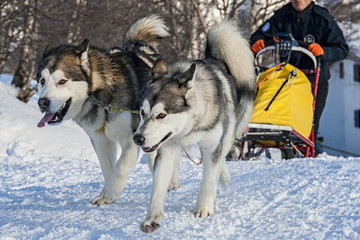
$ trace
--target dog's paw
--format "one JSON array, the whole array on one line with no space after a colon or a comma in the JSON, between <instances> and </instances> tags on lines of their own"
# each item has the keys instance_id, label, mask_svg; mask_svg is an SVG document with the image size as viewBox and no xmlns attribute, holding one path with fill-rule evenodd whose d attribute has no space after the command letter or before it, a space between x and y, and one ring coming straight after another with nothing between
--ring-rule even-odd
<instances>
[{"instance_id":1,"label":"dog's paw","mask_svg":"<svg viewBox=\"0 0 360 240\"><path fill-rule=\"evenodd\" d=\"M95 197L95 198L91 200L91 204L99 206L101 205L110 204L114 202L114 198L113 200L107 199L104 192L103 192L99 195L101 196Z\"/></svg>"},{"instance_id":2,"label":"dog's paw","mask_svg":"<svg viewBox=\"0 0 360 240\"><path fill-rule=\"evenodd\" d=\"M210 206L205 206L199 207L201 206L197 205L194 210L194 216L200 218L204 218L209 216L213 214L214 210L214 208Z\"/></svg>"},{"instance_id":3,"label":"dog's paw","mask_svg":"<svg viewBox=\"0 0 360 240\"><path fill-rule=\"evenodd\" d=\"M163 217L163 213L162 211L158 211L157 214L150 214L150 218L148 214L148 216L146 220L142 223L141 224L140 228L143 232L147 233L151 233L155 231L159 228L160 228Z\"/></svg>"},{"instance_id":4,"label":"dog's paw","mask_svg":"<svg viewBox=\"0 0 360 240\"><path fill-rule=\"evenodd\" d=\"M149 223L146 221L142 223L140 227L141 231L143 231L145 233L149 234L155 231L159 228L160 228L160 224L156 222L151 222Z\"/></svg>"},{"instance_id":5,"label":"dog's paw","mask_svg":"<svg viewBox=\"0 0 360 240\"><path fill-rule=\"evenodd\" d=\"M170 191L176 189L180 187L180 183L178 182L170 182L170 183L167 190Z\"/></svg>"}]
</instances>

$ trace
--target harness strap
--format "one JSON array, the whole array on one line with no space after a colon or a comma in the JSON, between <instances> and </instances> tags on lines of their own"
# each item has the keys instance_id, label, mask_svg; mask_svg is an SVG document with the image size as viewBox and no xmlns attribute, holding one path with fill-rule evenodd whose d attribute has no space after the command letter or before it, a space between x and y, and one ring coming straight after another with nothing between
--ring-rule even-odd
<instances>
[{"instance_id":1,"label":"harness strap","mask_svg":"<svg viewBox=\"0 0 360 240\"><path fill-rule=\"evenodd\" d=\"M184 147L183 150L187 156L195 165L199 165L203 163L203 159L202 158L200 162L195 162L186 151Z\"/></svg>"}]
</instances>

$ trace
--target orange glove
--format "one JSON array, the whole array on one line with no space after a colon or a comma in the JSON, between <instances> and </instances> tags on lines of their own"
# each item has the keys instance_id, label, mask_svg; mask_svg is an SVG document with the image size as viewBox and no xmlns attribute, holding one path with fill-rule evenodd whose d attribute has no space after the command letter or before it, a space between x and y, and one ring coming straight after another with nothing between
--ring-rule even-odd
<instances>
[{"instance_id":1,"label":"orange glove","mask_svg":"<svg viewBox=\"0 0 360 240\"><path fill-rule=\"evenodd\" d=\"M324 55L324 51L322 47L317 43L313 43L308 46L308 50L312 52L316 58L317 57L323 55Z\"/></svg>"},{"instance_id":2,"label":"orange glove","mask_svg":"<svg viewBox=\"0 0 360 240\"><path fill-rule=\"evenodd\" d=\"M260 39L258 40L253 44L251 48L252 48L252 50L255 54L259 52L261 49L265 48L265 45L264 40Z\"/></svg>"}]
</instances>

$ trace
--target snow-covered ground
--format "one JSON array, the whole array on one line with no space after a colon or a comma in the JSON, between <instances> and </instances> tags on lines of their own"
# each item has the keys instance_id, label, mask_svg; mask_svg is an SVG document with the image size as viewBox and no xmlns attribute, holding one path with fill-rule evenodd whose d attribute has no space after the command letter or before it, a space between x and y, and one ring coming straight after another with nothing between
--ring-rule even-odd
<instances>
[{"instance_id":1,"label":"snow-covered ground","mask_svg":"<svg viewBox=\"0 0 360 240\"><path fill-rule=\"evenodd\" d=\"M91 205L89 201L101 192L103 184L101 171L90 142L83 130L70 120L58 126L40 128L36 126L42 115L38 110L36 104L38 96L36 94L26 105L14 97L16 91L9 85L11 78L0 74L0 239L205 239L360 239L360 158L347 158L330 156L325 153L315 159L303 159L281 160L276 152L271 160L261 156L259 160L249 161L227 162L232 177L227 189L219 185L217 204L214 215L203 219L195 218L192 213L197 198L202 172L202 165L196 166L184 155L180 164L181 187L167 194L164 222L160 229L151 235L146 235L139 230L139 225L145 218L150 195L151 175L146 163L141 159L130 177L124 192L114 204L98 207ZM194 157L200 157L195 147L189 152Z\"/></svg>"}]
</instances>

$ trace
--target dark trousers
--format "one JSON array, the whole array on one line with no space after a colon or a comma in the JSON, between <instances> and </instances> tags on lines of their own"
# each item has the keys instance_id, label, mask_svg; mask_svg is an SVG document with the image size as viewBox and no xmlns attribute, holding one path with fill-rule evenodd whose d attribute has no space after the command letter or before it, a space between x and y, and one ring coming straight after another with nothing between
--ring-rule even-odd
<instances>
[{"instance_id":1,"label":"dark trousers","mask_svg":"<svg viewBox=\"0 0 360 240\"><path fill-rule=\"evenodd\" d=\"M315 108L314 117L314 128L315 140L317 137L319 126L319 124L322 113L325 106L328 93L328 90L329 86L328 81L324 81L326 82L319 82L318 84L318 88L317 92Z\"/></svg>"}]
</instances>

